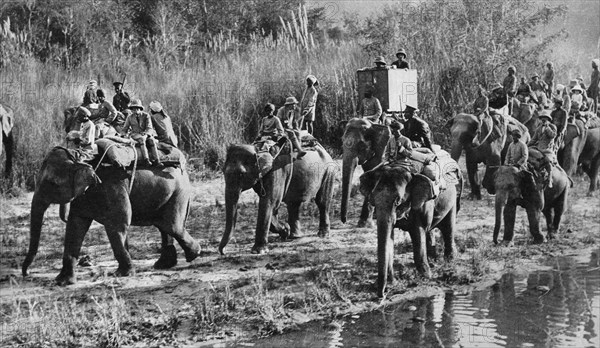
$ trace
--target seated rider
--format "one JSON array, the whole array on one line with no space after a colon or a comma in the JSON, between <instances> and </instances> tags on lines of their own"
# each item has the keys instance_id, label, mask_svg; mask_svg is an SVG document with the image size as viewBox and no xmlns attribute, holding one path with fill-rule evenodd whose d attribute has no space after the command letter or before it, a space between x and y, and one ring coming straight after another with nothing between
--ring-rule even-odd
<instances>
[{"instance_id":1,"label":"seated rider","mask_svg":"<svg viewBox=\"0 0 600 348\"><path fill-rule=\"evenodd\" d=\"M67 136L67 141L73 141L79 154L78 158L80 162L88 162L92 160L94 156L93 146L95 142L95 124L88 118L91 116L91 112L85 107L79 107L75 114L81 124L79 132L70 132Z\"/></svg>"},{"instance_id":2,"label":"seated rider","mask_svg":"<svg viewBox=\"0 0 600 348\"><path fill-rule=\"evenodd\" d=\"M160 167L161 165L158 155L157 145L153 135L155 134L150 115L147 113L142 111L144 108L140 99L133 99L130 104L129 107L132 113L128 116L121 132L121 136L126 136L131 129L130 137L139 144L143 159L145 165L154 165ZM149 158L148 150L146 146L149 145L152 158Z\"/></svg>"},{"instance_id":3,"label":"seated rider","mask_svg":"<svg viewBox=\"0 0 600 348\"><path fill-rule=\"evenodd\" d=\"M94 120L93 120L97 128L100 133L105 134L108 128L106 124L112 125L118 132L124 123L125 119L123 114L117 111L113 104L106 99L105 93L103 89L98 89L96 92L98 99L99 104L98 111Z\"/></svg>"},{"instance_id":4,"label":"seated rider","mask_svg":"<svg viewBox=\"0 0 600 348\"><path fill-rule=\"evenodd\" d=\"M404 128L403 124L395 120L393 120L389 126L391 130L393 137L389 140L384 157L384 161L392 163L395 162L403 162L411 158L412 154L412 145L411 140L401 134L402 129Z\"/></svg>"},{"instance_id":5,"label":"seated rider","mask_svg":"<svg viewBox=\"0 0 600 348\"><path fill-rule=\"evenodd\" d=\"M555 138L557 134L557 130L555 125L551 123L552 117L549 110L541 110L539 117L541 123L535 131L529 143L529 147L535 147L544 154L548 161L548 165L546 168L548 172L548 187L552 188L552 165L558 165L555 154L554 148L555 142Z\"/></svg>"},{"instance_id":6,"label":"seated rider","mask_svg":"<svg viewBox=\"0 0 600 348\"><path fill-rule=\"evenodd\" d=\"M359 108L359 116L362 118L366 118L374 123L382 123L382 109L380 101L375 97L373 95L375 89L371 86L367 86L364 93L364 97L361 101Z\"/></svg>"},{"instance_id":7,"label":"seated rider","mask_svg":"<svg viewBox=\"0 0 600 348\"><path fill-rule=\"evenodd\" d=\"M300 142L300 128L302 120L301 111L298 105L298 100L294 97L288 97L283 107L278 109L276 117L280 119L287 135L291 142L298 152L298 157L303 157L306 153L303 149Z\"/></svg>"},{"instance_id":8,"label":"seated rider","mask_svg":"<svg viewBox=\"0 0 600 348\"><path fill-rule=\"evenodd\" d=\"M86 107L87 108L92 104L97 104L98 102L98 98L96 92L97 88L97 84L96 80L90 80L84 94L82 106Z\"/></svg>"},{"instance_id":9,"label":"seated rider","mask_svg":"<svg viewBox=\"0 0 600 348\"><path fill-rule=\"evenodd\" d=\"M552 123L556 126L557 130L557 135L555 139L555 153L562 145L567 126L567 111L562 108L563 104L563 98L554 98L554 108L551 112L550 116L552 117Z\"/></svg>"},{"instance_id":10,"label":"seated rider","mask_svg":"<svg viewBox=\"0 0 600 348\"><path fill-rule=\"evenodd\" d=\"M419 111L416 106L407 104L404 112L404 116L406 120L405 124L404 135L410 139L411 141L420 143L422 147L428 148L433 152L431 137L431 133L428 125L429 124L414 114Z\"/></svg>"},{"instance_id":11,"label":"seated rider","mask_svg":"<svg viewBox=\"0 0 600 348\"><path fill-rule=\"evenodd\" d=\"M170 116L165 112L161 104L157 101L153 101L149 104L152 122L155 131L157 135L157 141L168 144L174 147L178 147L178 141L176 136L174 132Z\"/></svg>"},{"instance_id":12,"label":"seated rider","mask_svg":"<svg viewBox=\"0 0 600 348\"><path fill-rule=\"evenodd\" d=\"M272 103L267 103L264 108L264 111L266 115L262 118L259 130L259 134L257 140L267 140L278 141L284 133L283 127L279 118L274 115L275 107Z\"/></svg>"},{"instance_id":13,"label":"seated rider","mask_svg":"<svg viewBox=\"0 0 600 348\"><path fill-rule=\"evenodd\" d=\"M516 129L512 133L513 142L509 145L504 164L508 166L514 166L521 170L527 170L528 150L527 145L523 142L521 140L522 135L520 130Z\"/></svg>"}]
</instances>

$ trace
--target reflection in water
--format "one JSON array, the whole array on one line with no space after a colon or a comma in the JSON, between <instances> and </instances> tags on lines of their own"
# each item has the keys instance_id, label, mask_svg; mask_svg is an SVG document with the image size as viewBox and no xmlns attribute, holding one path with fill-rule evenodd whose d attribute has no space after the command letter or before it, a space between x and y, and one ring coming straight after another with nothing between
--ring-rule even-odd
<instances>
[{"instance_id":1,"label":"reflection in water","mask_svg":"<svg viewBox=\"0 0 600 348\"><path fill-rule=\"evenodd\" d=\"M524 276L506 274L491 288L465 295L458 295L450 292L430 298L421 298L409 302L418 309L411 313L405 309L409 304L402 304L362 315L360 319L350 320L329 330L314 324L303 330L254 342L255 346L270 347L427 347L600 347L598 332L600 309L600 249L584 260L571 257L558 257L553 260L552 270L534 272Z\"/></svg>"}]
</instances>

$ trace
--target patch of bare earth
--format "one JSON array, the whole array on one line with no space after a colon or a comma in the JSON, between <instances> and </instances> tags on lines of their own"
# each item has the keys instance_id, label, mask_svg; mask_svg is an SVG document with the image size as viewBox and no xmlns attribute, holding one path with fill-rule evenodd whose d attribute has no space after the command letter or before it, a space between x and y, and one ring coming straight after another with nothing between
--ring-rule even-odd
<instances>
[{"instance_id":1,"label":"patch of bare earth","mask_svg":"<svg viewBox=\"0 0 600 348\"><path fill-rule=\"evenodd\" d=\"M340 192L337 180L330 238L317 238L318 211L314 203L304 204L302 224L307 237L294 241L280 241L278 236L270 236L270 254L258 256L249 253L254 237L258 197L254 192L245 192L241 198L237 228L224 256L218 255L217 248L225 223L224 184L223 177L217 174L193 183L195 196L187 226L188 230L203 245L203 256L188 264L180 251L179 264L172 270L158 271L151 268L158 255L160 240L158 231L152 227L130 228L131 253L138 273L133 276L118 279L110 275L117 266L102 226L94 224L85 238L83 252L93 265L77 267L78 283L68 287L57 287L53 282L61 267L62 245L65 225L58 219L57 207L51 208L46 216L39 253L30 270L31 277L21 278L20 265L27 251L30 195L3 201L0 234L2 251L0 257L0 299L2 346L133 346L184 345L269 335L297 328L299 324L318 319L332 320L341 316L377 309L381 304L375 297L376 263L376 230L354 228L363 198L355 188L351 199L350 223L345 225L339 222ZM540 266L542 258L575 253L596 246L600 238L600 201L598 193L587 198L588 179L576 178L567 214L558 238L542 245L531 245L526 216L520 209L517 218L515 245L511 247L496 247L491 243L494 221L493 198L487 195L480 201L465 200L458 215L457 258L452 262L438 260L433 263L434 277L427 281L414 272L410 240L405 232L396 232L396 282L390 286L385 304L450 289L465 292L491 284L507 271L525 272ZM287 219L283 208L281 219Z\"/></svg>"}]
</instances>

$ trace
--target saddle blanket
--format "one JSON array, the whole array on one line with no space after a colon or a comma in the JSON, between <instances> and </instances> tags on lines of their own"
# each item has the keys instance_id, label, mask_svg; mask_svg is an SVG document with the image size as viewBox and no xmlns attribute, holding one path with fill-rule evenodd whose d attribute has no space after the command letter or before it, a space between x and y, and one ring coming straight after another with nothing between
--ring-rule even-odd
<instances>
[{"instance_id":1,"label":"saddle blanket","mask_svg":"<svg viewBox=\"0 0 600 348\"><path fill-rule=\"evenodd\" d=\"M137 157L138 166L142 166L142 154L139 146L134 146L130 139L126 139L117 137L110 137L97 140L96 144L98 148L98 153L97 158L101 158L104 153L103 163L109 163L115 166L127 168L132 166ZM168 144L158 142L157 146L160 162L166 166L179 166L185 169L185 157L179 149Z\"/></svg>"}]
</instances>

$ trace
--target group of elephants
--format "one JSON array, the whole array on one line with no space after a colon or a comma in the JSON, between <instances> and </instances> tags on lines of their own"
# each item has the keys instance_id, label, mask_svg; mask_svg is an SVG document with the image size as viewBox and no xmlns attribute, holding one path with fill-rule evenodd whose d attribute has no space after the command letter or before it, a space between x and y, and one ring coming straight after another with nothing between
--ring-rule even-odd
<instances>
[{"instance_id":1,"label":"group of elephants","mask_svg":"<svg viewBox=\"0 0 600 348\"><path fill-rule=\"evenodd\" d=\"M503 208L507 225L505 238L512 238L515 208L519 204L527 207L534 241L541 241L537 219L542 210L549 220L549 234L556 232L569 187L568 177L556 172L554 188L548 189L537 184L537 178L518 175L509 168L500 167L502 154L507 144L506 125L500 138L484 142L475 148L470 145L477 131L476 116L460 114L451 121L453 166L443 166L453 178L438 195L429 190L430 180L421 174L412 173L408 168L380 164L391 133L387 126L374 124L363 119L352 119L347 123L343 139L343 159L341 220L346 223L352 178L357 165L361 165L365 172L360 179L360 190L365 197L359 225L370 225L374 208L377 222L378 246L378 296L384 296L387 282L393 279L394 227L409 231L412 242L416 267L425 277L430 275L429 257L435 257L432 230L439 227L443 238L445 258L451 259L454 253L454 234L463 186L461 173L456 162L462 149L466 150L467 168L473 194L480 197L476 163L486 162L487 168L483 184L490 193L496 193L497 219ZM185 231L185 222L189 212L191 195L190 184L186 171L181 168L170 167L162 168L146 167L138 168L134 175L117 168L98 166L96 170L90 165L77 162L67 149L58 147L51 150L45 159L38 175L31 210L31 239L28 253L22 267L24 277L38 250L44 213L50 204L60 204L61 219L67 222L62 269L56 280L61 286L76 282L74 267L87 231L94 220L104 225L118 265L116 275L129 275L134 269L128 250L127 226L156 226L161 233L162 247L160 256L154 267L160 269L173 267L177 262L174 239L182 246L187 261L193 261L200 253L200 245ZM236 226L238 201L242 191L253 189L259 196L259 205L252 253L260 254L268 251L268 236L270 231L278 233L283 240L303 237L299 217L301 204L314 198L320 213L318 237L329 236L330 224L329 213L332 205L337 165L323 147L318 145L299 159L291 149L282 150L273 160L272 169L265 175L259 167L257 150L251 145L233 145L229 147L223 169L225 180L226 225L218 250L222 255ZM584 129L567 141L562 156L570 161L591 143L598 150L598 131ZM278 212L282 202L287 203L288 224L278 221ZM556 211L556 219L546 214L550 206ZM597 167L597 154L587 168ZM483 124L483 132L492 125ZM493 234L496 241L499 226ZM580 161L589 161L585 158L576 157ZM500 175L504 180L493 180Z\"/></svg>"}]
</instances>

